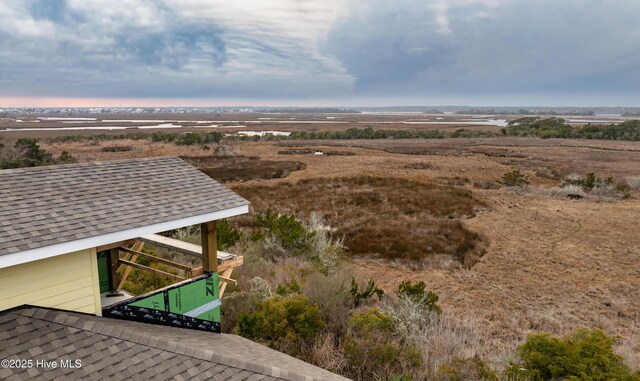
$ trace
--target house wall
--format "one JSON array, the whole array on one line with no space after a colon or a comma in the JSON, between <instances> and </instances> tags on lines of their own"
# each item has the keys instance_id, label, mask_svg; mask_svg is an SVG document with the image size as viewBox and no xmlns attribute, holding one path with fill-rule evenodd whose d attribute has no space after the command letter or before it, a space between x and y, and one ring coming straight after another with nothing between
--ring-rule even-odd
<instances>
[{"instance_id":1,"label":"house wall","mask_svg":"<svg viewBox=\"0 0 640 381\"><path fill-rule=\"evenodd\" d=\"M0 311L26 304L94 314L100 314L101 310L97 261L95 248L84 250L0 269Z\"/></svg>"}]
</instances>

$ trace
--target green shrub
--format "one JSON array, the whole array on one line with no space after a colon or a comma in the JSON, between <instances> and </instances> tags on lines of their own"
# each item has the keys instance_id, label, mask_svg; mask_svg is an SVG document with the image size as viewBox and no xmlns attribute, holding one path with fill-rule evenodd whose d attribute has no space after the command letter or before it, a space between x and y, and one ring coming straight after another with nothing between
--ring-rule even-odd
<instances>
[{"instance_id":1,"label":"green shrub","mask_svg":"<svg viewBox=\"0 0 640 381\"><path fill-rule=\"evenodd\" d=\"M201 135L197 133L188 132L178 136L175 140L175 144L180 145L199 145L203 144L203 139Z\"/></svg>"},{"instance_id":2,"label":"green shrub","mask_svg":"<svg viewBox=\"0 0 640 381\"><path fill-rule=\"evenodd\" d=\"M309 231L293 214L279 214L269 209L265 212L255 214L255 223L262 229L258 232L253 234L252 240L257 241L265 239L271 239L284 251L288 254L295 256L303 254L307 252L309 248L309 241L314 233Z\"/></svg>"},{"instance_id":3,"label":"green shrub","mask_svg":"<svg viewBox=\"0 0 640 381\"><path fill-rule=\"evenodd\" d=\"M425 291L426 285L423 281L417 282L414 286L409 279L401 282L398 286L397 294L402 297L405 297L424 307L428 310L438 313L442 312L441 308L436 304L439 299L438 295L430 291Z\"/></svg>"},{"instance_id":4,"label":"green shrub","mask_svg":"<svg viewBox=\"0 0 640 381\"><path fill-rule=\"evenodd\" d=\"M224 295L224 299L221 305L221 324L222 332L227 333L231 333L236 328L239 317L244 314L252 313L256 308L259 302L259 298L257 294L253 292L247 292L243 291L237 292L230 292L229 287Z\"/></svg>"},{"instance_id":5,"label":"green shrub","mask_svg":"<svg viewBox=\"0 0 640 381\"><path fill-rule=\"evenodd\" d=\"M573 334L563 338L557 338L545 333L541 334L531 335L524 344L518 348L521 364L513 364L512 367L524 368L531 380L539 381L543 380L604 381L610 380L627 381L640 381L640 372L632 373L630 369L613 350L614 340L599 329L592 330L580 329Z\"/></svg>"},{"instance_id":6,"label":"green shrub","mask_svg":"<svg viewBox=\"0 0 640 381\"><path fill-rule=\"evenodd\" d=\"M297 279L293 278L288 282L281 283L276 286L276 294L281 296L285 296L299 294L301 293L301 287Z\"/></svg>"},{"instance_id":7,"label":"green shrub","mask_svg":"<svg viewBox=\"0 0 640 381\"><path fill-rule=\"evenodd\" d=\"M33 167L53 162L52 161L52 154L41 149L35 138L18 138L14 144L15 154L11 155L10 157L4 158L0 161L0 169L27 167Z\"/></svg>"},{"instance_id":8,"label":"green shrub","mask_svg":"<svg viewBox=\"0 0 640 381\"><path fill-rule=\"evenodd\" d=\"M56 160L56 161L64 163L70 163L75 161L75 157L74 159L71 154L67 151L62 151L61 153Z\"/></svg>"},{"instance_id":9,"label":"green shrub","mask_svg":"<svg viewBox=\"0 0 640 381\"><path fill-rule=\"evenodd\" d=\"M539 117L526 117L510 121L507 127L501 130L501 133L506 136L530 136L542 138L565 138L619 140L636 141L640 140L640 121L636 120L632 120L617 124L604 125L600 124L591 124L581 127L573 127L568 124L562 118L551 118L543 119Z\"/></svg>"},{"instance_id":10,"label":"green shrub","mask_svg":"<svg viewBox=\"0 0 640 381\"><path fill-rule=\"evenodd\" d=\"M219 143L224 136L222 133L213 131L215 132L200 133L194 132L189 132L181 134L175 137L175 144L180 145L202 145L214 143Z\"/></svg>"},{"instance_id":11,"label":"green shrub","mask_svg":"<svg viewBox=\"0 0 640 381\"><path fill-rule=\"evenodd\" d=\"M502 184L508 186L523 186L529 183L527 179L525 174L523 174L520 170L516 169L506 173L502 177Z\"/></svg>"},{"instance_id":12,"label":"green shrub","mask_svg":"<svg viewBox=\"0 0 640 381\"><path fill-rule=\"evenodd\" d=\"M158 132L154 132L151 136L151 140L154 142L162 142L167 143L175 141L176 137L176 133Z\"/></svg>"},{"instance_id":13,"label":"green shrub","mask_svg":"<svg viewBox=\"0 0 640 381\"><path fill-rule=\"evenodd\" d=\"M353 297L355 307L359 306L364 302L376 295L380 301L384 293L382 289L376 287L375 280L369 279L365 288L361 292L358 283L355 278L352 278L351 289L351 293Z\"/></svg>"},{"instance_id":14,"label":"green shrub","mask_svg":"<svg viewBox=\"0 0 640 381\"><path fill-rule=\"evenodd\" d=\"M243 236L239 230L229 223L227 219L217 220L216 224L217 250L225 250L230 247L234 246Z\"/></svg>"},{"instance_id":15,"label":"green shrub","mask_svg":"<svg viewBox=\"0 0 640 381\"><path fill-rule=\"evenodd\" d=\"M261 342L271 347L288 353L292 355L299 353L301 342L310 341L326 326L321 319L318 306L310 304L304 295L293 295L288 297L276 296L259 303L254 312L241 314L238 319L237 328L238 334L249 339Z\"/></svg>"},{"instance_id":16,"label":"green shrub","mask_svg":"<svg viewBox=\"0 0 640 381\"><path fill-rule=\"evenodd\" d=\"M349 328L344 343L343 351L347 362L347 371L349 376L356 380L366 380L385 379L400 375L406 375L422 366L422 356L416 347L405 342L394 333L394 326L392 318L377 309L373 308L367 311L355 311L349 321Z\"/></svg>"}]
</instances>

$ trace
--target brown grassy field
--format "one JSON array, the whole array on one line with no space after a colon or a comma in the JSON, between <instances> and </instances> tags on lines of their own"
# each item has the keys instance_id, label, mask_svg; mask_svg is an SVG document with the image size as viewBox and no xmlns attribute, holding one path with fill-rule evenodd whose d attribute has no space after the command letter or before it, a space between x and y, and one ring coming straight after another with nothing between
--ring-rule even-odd
<instances>
[{"instance_id":1,"label":"brown grassy field","mask_svg":"<svg viewBox=\"0 0 640 381\"><path fill-rule=\"evenodd\" d=\"M352 177L303 179L294 183L288 182L274 186L254 184L240 184L233 187L236 191L252 202L254 210L264 211L268 208L305 217L314 212L319 212L335 230L334 234L344 237L347 250L350 255L364 258L387 259L412 268L422 268L425 263L454 259L470 268L484 252L484 245L480 236L466 228L462 220L474 216L483 204L472 196L470 191L450 186L436 185L430 182L386 177L358 176Z\"/></svg>"},{"instance_id":2,"label":"brown grassy field","mask_svg":"<svg viewBox=\"0 0 640 381\"><path fill-rule=\"evenodd\" d=\"M557 177L572 172L584 173L594 171L603 176L626 177L640 174L640 151L630 142L545 141L537 139L458 140L448 141L396 141L318 142L316 149L335 150L345 146L357 155L344 157L298 155L297 159L308 164L305 170L293 173L286 179L231 184L240 192L254 186L287 189L309 179L330 179L366 175L413 181L424 182L463 179L462 189L472 192L473 198L485 205L473 218L464 220L464 228L484 236L489 247L478 263L470 269L453 269L434 266L415 268L402 263L368 257L356 256L351 260L361 272L377 280L390 291L403 279L422 280L440 296L445 309L475 321L474 326L485 343L479 351L497 363L504 364L515 348L529 333L545 331L555 334L566 334L579 327L602 328L620 339L616 347L629 363L637 368L640 364L640 241L635 225L640 212L639 193L633 193L629 199L608 203L583 200L556 199L506 189L478 189L472 185L479 182L496 184L504 173L515 168L523 169L534 186L549 187L558 184ZM241 146L237 149L276 161L278 145L258 143ZM427 155L390 153L402 146L429 151ZM337 209L336 215L348 221L353 217L348 210ZM402 227L418 232L423 226L417 221ZM396 210L393 224L408 217L400 210ZM293 203L280 196L285 207ZM394 190L403 194L406 188L399 186ZM294 146L298 143L287 142L279 145ZM324 210L320 201L315 209ZM290 193L292 199L304 197Z\"/></svg>"},{"instance_id":3,"label":"brown grassy field","mask_svg":"<svg viewBox=\"0 0 640 381\"><path fill-rule=\"evenodd\" d=\"M592 172L617 179L640 175L640 149L635 142L586 141L504 138L480 139L328 141L233 143L231 150L237 159L211 157L212 152L199 147L137 141L43 143L41 147L57 155L65 149L80 161L159 155L208 156L208 159L189 159L203 167L220 168L228 185L252 201L254 210L272 207L282 211L306 214L316 211L324 214L336 234L345 235L351 262L360 273L377 280L382 287L391 291L402 279L421 280L439 295L443 310L470 320L482 344L477 350L496 364L505 364L514 349L529 333L543 331L562 335L582 326L602 329L619 338L616 348L632 366L640 367L640 236L636 225L640 211L639 193L634 190L628 199L611 202L550 198L541 193L512 190L498 185L501 175L519 167L529 178L532 188L557 186L561 177L573 172ZM460 266L458 249L474 254L474 266ZM102 152L102 148L117 145L133 147L127 152ZM349 153L344 155L312 155L309 150ZM284 170L274 177L255 174Z\"/></svg>"}]
</instances>

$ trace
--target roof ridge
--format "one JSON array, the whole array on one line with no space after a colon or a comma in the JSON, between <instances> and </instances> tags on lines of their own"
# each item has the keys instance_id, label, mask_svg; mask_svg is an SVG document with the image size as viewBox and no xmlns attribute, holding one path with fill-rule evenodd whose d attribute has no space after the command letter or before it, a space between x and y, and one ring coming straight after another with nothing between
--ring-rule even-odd
<instances>
[{"instance_id":1,"label":"roof ridge","mask_svg":"<svg viewBox=\"0 0 640 381\"><path fill-rule=\"evenodd\" d=\"M123 328L108 324L113 321L117 321L120 319L104 318L93 315L35 306L24 306L10 312L31 318L51 322L77 329L89 331L98 334L182 355L261 374L267 376L280 378L291 381L322 381L311 376L303 375L274 366L258 364L232 356L215 353L211 350L192 347L169 339L159 338L150 334L144 334L137 332L132 328ZM106 322L95 322L89 318L104 319ZM258 345L262 344L253 342Z\"/></svg>"}]
</instances>

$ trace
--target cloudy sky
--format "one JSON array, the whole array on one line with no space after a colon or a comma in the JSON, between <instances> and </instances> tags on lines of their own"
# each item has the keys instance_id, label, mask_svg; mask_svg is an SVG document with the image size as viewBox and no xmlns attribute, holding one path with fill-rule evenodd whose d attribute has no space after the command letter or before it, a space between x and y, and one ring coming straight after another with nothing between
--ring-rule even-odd
<instances>
[{"instance_id":1,"label":"cloudy sky","mask_svg":"<svg viewBox=\"0 0 640 381\"><path fill-rule=\"evenodd\" d=\"M552 106L557 105L640 105L640 0L199 0L0 0L0 106L53 105L238 105L443 105L447 104Z\"/></svg>"}]
</instances>

